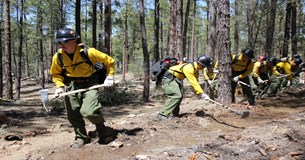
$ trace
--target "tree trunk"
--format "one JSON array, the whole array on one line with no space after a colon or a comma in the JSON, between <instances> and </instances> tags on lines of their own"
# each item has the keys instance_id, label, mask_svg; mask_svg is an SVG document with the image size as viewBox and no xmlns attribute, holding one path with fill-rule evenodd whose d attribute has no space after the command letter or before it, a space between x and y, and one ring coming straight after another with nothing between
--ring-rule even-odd
<instances>
[{"instance_id":1,"label":"tree trunk","mask_svg":"<svg viewBox=\"0 0 305 160\"><path fill-rule=\"evenodd\" d=\"M142 43L143 55L144 61L143 65L144 69L144 83L143 100L144 102L148 102L149 100L149 91L150 81L149 72L150 68L149 61L149 55L147 45L147 37L146 33L145 18L144 4L144 0L139 0L140 6L139 15L140 13L140 22L142 37Z\"/></svg>"},{"instance_id":2,"label":"tree trunk","mask_svg":"<svg viewBox=\"0 0 305 160\"><path fill-rule=\"evenodd\" d=\"M178 19L176 12L177 14L177 1L170 1L170 17L169 34L169 55L175 56L176 52L175 53L177 46L177 17Z\"/></svg>"},{"instance_id":3,"label":"tree trunk","mask_svg":"<svg viewBox=\"0 0 305 160\"><path fill-rule=\"evenodd\" d=\"M297 29L297 4L296 0L293 0L291 7L291 46L292 52L291 50L292 57L295 54L297 54L297 37L296 33Z\"/></svg>"},{"instance_id":4,"label":"tree trunk","mask_svg":"<svg viewBox=\"0 0 305 160\"><path fill-rule=\"evenodd\" d=\"M2 39L3 35L2 37L3 31L3 26L2 22L4 21L0 21L0 32L1 30L0 35L0 96L2 99L3 95L3 65L2 61L3 57L3 52L2 41L3 43ZM4 12L0 12L0 19L3 19L3 15L2 13ZM1 6L0 10L2 11L3 9Z\"/></svg>"},{"instance_id":5,"label":"tree trunk","mask_svg":"<svg viewBox=\"0 0 305 160\"><path fill-rule=\"evenodd\" d=\"M182 51L182 58L186 57L186 53L189 53L186 51L187 41L187 36L188 38L187 34L188 28L189 15L191 3L191 0L187 0L187 4L186 8L184 22L183 33L182 37L183 39L182 48L183 46Z\"/></svg>"},{"instance_id":6,"label":"tree trunk","mask_svg":"<svg viewBox=\"0 0 305 160\"><path fill-rule=\"evenodd\" d=\"M21 79L21 61L22 55L23 37L23 0L20 0L20 13L18 29L18 52L17 57L16 72L15 87L15 99L20 99L20 95Z\"/></svg>"},{"instance_id":7,"label":"tree trunk","mask_svg":"<svg viewBox=\"0 0 305 160\"><path fill-rule=\"evenodd\" d=\"M3 34L3 52L4 50L3 57L3 66L4 84L4 98L11 99L13 99L13 86L11 66L11 33L10 14L10 0L4 0L3 7L3 18L4 22L3 29L4 27Z\"/></svg>"},{"instance_id":8,"label":"tree trunk","mask_svg":"<svg viewBox=\"0 0 305 160\"><path fill-rule=\"evenodd\" d=\"M40 83L42 88L45 88L45 78L44 69L45 71L44 64L45 66L44 62L43 45L43 27L42 29L43 17L42 9L41 6L43 5L40 5L37 10L38 10L37 13L37 31L39 32L38 34L40 38L38 39L38 43L39 59L40 75L41 76L40 79Z\"/></svg>"},{"instance_id":9,"label":"tree trunk","mask_svg":"<svg viewBox=\"0 0 305 160\"><path fill-rule=\"evenodd\" d=\"M217 11L217 7L216 5L217 1L215 0L211 0L210 3L210 7L209 5L210 11L209 28L208 36L207 43L207 55L214 58L215 60L217 57L217 55L215 53L215 49L217 45L217 40L216 25Z\"/></svg>"},{"instance_id":10,"label":"tree trunk","mask_svg":"<svg viewBox=\"0 0 305 160\"><path fill-rule=\"evenodd\" d=\"M153 61L155 62L159 60L160 59L159 46L159 32L160 16L160 12L159 14L160 8L160 4L159 0L155 0L155 4L154 19L154 51L153 49L154 53L154 59Z\"/></svg>"},{"instance_id":11,"label":"tree trunk","mask_svg":"<svg viewBox=\"0 0 305 160\"><path fill-rule=\"evenodd\" d=\"M233 53L236 54L238 53L239 45L239 0L235 0L235 16L234 21L235 19L234 32L234 48Z\"/></svg>"},{"instance_id":12,"label":"tree trunk","mask_svg":"<svg viewBox=\"0 0 305 160\"><path fill-rule=\"evenodd\" d=\"M85 29L84 27L85 32L84 35L84 40L85 42L88 41L87 35L88 31L88 0L85 0L85 16L84 25Z\"/></svg>"},{"instance_id":13,"label":"tree trunk","mask_svg":"<svg viewBox=\"0 0 305 160\"><path fill-rule=\"evenodd\" d=\"M81 14L80 16L81 10L81 0L76 0L76 4L74 5L76 5L75 12L75 22L76 34L77 32L80 37L78 41L81 42Z\"/></svg>"},{"instance_id":14,"label":"tree trunk","mask_svg":"<svg viewBox=\"0 0 305 160\"><path fill-rule=\"evenodd\" d=\"M194 3L193 11L192 24L192 37L191 44L192 44L191 51L191 57L193 62L195 59L195 45L194 47L195 43L195 35L194 37L195 31L195 25L196 13L197 7L196 3L197 4L195 0Z\"/></svg>"},{"instance_id":15,"label":"tree trunk","mask_svg":"<svg viewBox=\"0 0 305 160\"><path fill-rule=\"evenodd\" d=\"M127 70L127 61L128 45L128 0L126 0L125 5L126 3L125 8L126 6L125 10L124 23L125 30L124 31L124 48L122 57L123 75L123 81L125 81L125 77Z\"/></svg>"},{"instance_id":16,"label":"tree trunk","mask_svg":"<svg viewBox=\"0 0 305 160\"><path fill-rule=\"evenodd\" d=\"M104 27L103 18L103 7L104 1L102 0L100 2L99 9L100 9L99 13L100 21L99 25L100 31L98 37L98 48L99 50L104 51L103 40L104 37L103 34L104 36L103 31L103 25Z\"/></svg>"},{"instance_id":17,"label":"tree trunk","mask_svg":"<svg viewBox=\"0 0 305 160\"><path fill-rule=\"evenodd\" d=\"M182 59L183 57L183 39L182 35L183 25L183 0L177 0L177 7L176 11L177 16L176 31L177 32L176 35L177 36L176 41L177 41L176 44L176 48L175 53L178 58L178 59Z\"/></svg>"},{"instance_id":18,"label":"tree trunk","mask_svg":"<svg viewBox=\"0 0 305 160\"><path fill-rule=\"evenodd\" d=\"M97 2L96 0L92 0L92 47L96 48L97 46L97 28L96 30L97 26L97 11L96 6L97 8Z\"/></svg>"},{"instance_id":19,"label":"tree trunk","mask_svg":"<svg viewBox=\"0 0 305 160\"><path fill-rule=\"evenodd\" d=\"M219 4L218 13L218 32L219 30L218 36L219 66L219 96L219 100L222 104L227 105L229 105L231 101L231 62L230 64L232 57L231 59L230 46L230 21L229 0L220 0Z\"/></svg>"},{"instance_id":20,"label":"tree trunk","mask_svg":"<svg viewBox=\"0 0 305 160\"><path fill-rule=\"evenodd\" d=\"M105 49L107 54L110 55L111 55L111 35L112 29L111 12L111 0L105 0L105 26L104 24L105 32Z\"/></svg>"},{"instance_id":21,"label":"tree trunk","mask_svg":"<svg viewBox=\"0 0 305 160\"><path fill-rule=\"evenodd\" d=\"M266 56L270 57L271 55L272 57L273 49L273 40L275 24L276 15L277 1L278 0L271 0L270 6L270 10L267 22L266 39L266 47L265 45Z\"/></svg>"},{"instance_id":22,"label":"tree trunk","mask_svg":"<svg viewBox=\"0 0 305 160\"><path fill-rule=\"evenodd\" d=\"M154 53L154 58L153 62L155 62L159 60L160 59L159 46L159 32L160 16L160 4L159 0L155 0L155 4L154 19L154 51L153 49ZM157 79L156 84L156 88L160 88L161 86L161 81Z\"/></svg>"},{"instance_id":23,"label":"tree trunk","mask_svg":"<svg viewBox=\"0 0 305 160\"><path fill-rule=\"evenodd\" d=\"M284 40L283 48L282 53L282 57L287 57L288 55L289 42L290 38L291 24L291 9L292 5L290 1L288 1L286 7L286 14L285 25Z\"/></svg>"}]
</instances>

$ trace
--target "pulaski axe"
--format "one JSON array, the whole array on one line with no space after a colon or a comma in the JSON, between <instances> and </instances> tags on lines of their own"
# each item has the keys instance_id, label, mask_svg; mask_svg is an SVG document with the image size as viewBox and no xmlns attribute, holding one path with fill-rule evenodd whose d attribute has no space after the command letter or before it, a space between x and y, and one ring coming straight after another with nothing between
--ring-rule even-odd
<instances>
[{"instance_id":1,"label":"pulaski axe","mask_svg":"<svg viewBox=\"0 0 305 160\"><path fill-rule=\"evenodd\" d=\"M208 99L208 101L212 102L225 108L236 114L241 116L241 118L246 118L250 115L250 111L248 110L238 111L231 108L218 102L211 99Z\"/></svg>"},{"instance_id":2,"label":"pulaski axe","mask_svg":"<svg viewBox=\"0 0 305 160\"><path fill-rule=\"evenodd\" d=\"M50 95L49 97L48 93L49 89L45 89L39 90L39 91L43 105L44 109L48 112L49 111L46 107L46 104L49 100L50 99L52 100L58 98L73 94L83 92L90 90L99 88L107 86L108 85L102 84L98 84L100 85L95 85L88 88L80 89L67 92L62 93L57 96L53 95Z\"/></svg>"}]
</instances>

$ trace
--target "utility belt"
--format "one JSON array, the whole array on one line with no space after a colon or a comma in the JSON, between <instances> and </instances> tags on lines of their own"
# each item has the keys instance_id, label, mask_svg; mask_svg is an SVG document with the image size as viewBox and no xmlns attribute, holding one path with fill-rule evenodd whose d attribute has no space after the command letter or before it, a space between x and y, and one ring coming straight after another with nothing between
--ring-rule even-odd
<instances>
[{"instance_id":1,"label":"utility belt","mask_svg":"<svg viewBox=\"0 0 305 160\"><path fill-rule=\"evenodd\" d=\"M171 80L171 81L175 80L179 85L181 88L182 86L182 80L181 80L178 78L173 74L167 71L166 71L163 76L163 79L167 79L166 78Z\"/></svg>"},{"instance_id":2,"label":"utility belt","mask_svg":"<svg viewBox=\"0 0 305 160\"><path fill-rule=\"evenodd\" d=\"M79 83L90 82L90 83L96 81L98 81L98 76L97 72L93 73L91 76L87 77L70 77L66 76L65 78L65 82L67 80L69 82Z\"/></svg>"},{"instance_id":3,"label":"utility belt","mask_svg":"<svg viewBox=\"0 0 305 160\"><path fill-rule=\"evenodd\" d=\"M67 79L71 80L69 81L78 82L89 82L90 81L90 77L67 77Z\"/></svg>"}]
</instances>

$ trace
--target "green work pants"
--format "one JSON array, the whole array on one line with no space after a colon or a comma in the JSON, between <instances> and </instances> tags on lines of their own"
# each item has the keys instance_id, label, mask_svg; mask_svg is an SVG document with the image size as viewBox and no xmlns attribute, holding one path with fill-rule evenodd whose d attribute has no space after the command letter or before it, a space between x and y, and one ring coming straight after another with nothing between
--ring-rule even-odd
<instances>
[{"instance_id":1,"label":"green work pants","mask_svg":"<svg viewBox=\"0 0 305 160\"><path fill-rule=\"evenodd\" d=\"M67 112L67 117L69 121L74 129L76 135L75 139L79 138L84 139L88 139L87 133L86 131L84 118L87 118L91 123L96 124L103 123L104 121L103 115L100 113L101 105L99 101L99 96L98 89L92 89L94 90L90 90L83 92L65 96L65 105ZM67 87L67 91L71 91L79 89L87 88L98 83L92 83L88 82L82 83L75 83L72 81L70 85Z\"/></svg>"},{"instance_id":2,"label":"green work pants","mask_svg":"<svg viewBox=\"0 0 305 160\"><path fill-rule=\"evenodd\" d=\"M252 92L252 91L251 87L244 85L241 84L243 94L245 95L250 105L256 104L255 103L255 98ZM232 93L231 91L232 97L232 103L235 103L236 102L235 98L235 94L237 85L237 82L231 81ZM241 81L245 83L250 85L250 82L249 77L248 77L238 80ZM232 77L238 76L240 74L232 72Z\"/></svg>"},{"instance_id":3,"label":"green work pants","mask_svg":"<svg viewBox=\"0 0 305 160\"><path fill-rule=\"evenodd\" d=\"M270 76L270 85L267 91L267 95L274 96L275 96L278 91L279 90L281 86L281 82L285 79L286 79L285 77L279 78L277 78L277 76L273 74Z\"/></svg>"},{"instance_id":4,"label":"green work pants","mask_svg":"<svg viewBox=\"0 0 305 160\"><path fill-rule=\"evenodd\" d=\"M183 96L182 91L182 87L176 80L168 78L164 78L162 81L162 87L167 97L167 99L164 104L161 108L159 112L161 114L165 116L170 116L171 114L174 116L179 116L180 106Z\"/></svg>"},{"instance_id":5,"label":"green work pants","mask_svg":"<svg viewBox=\"0 0 305 160\"><path fill-rule=\"evenodd\" d=\"M206 80L206 85L208 89L208 92L207 92L210 98L213 100L216 98L217 98L218 91L217 93L218 89L218 81L219 80L215 79L209 84L208 83Z\"/></svg>"}]
</instances>

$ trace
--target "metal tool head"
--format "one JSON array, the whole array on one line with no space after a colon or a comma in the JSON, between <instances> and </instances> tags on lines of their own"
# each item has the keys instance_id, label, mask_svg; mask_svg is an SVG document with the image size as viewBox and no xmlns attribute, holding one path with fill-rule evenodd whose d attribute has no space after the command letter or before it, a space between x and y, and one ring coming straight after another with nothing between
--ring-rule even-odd
<instances>
[{"instance_id":1,"label":"metal tool head","mask_svg":"<svg viewBox=\"0 0 305 160\"><path fill-rule=\"evenodd\" d=\"M250 111L248 110L243 110L241 114L241 118L246 118L250 115Z\"/></svg>"}]
</instances>

